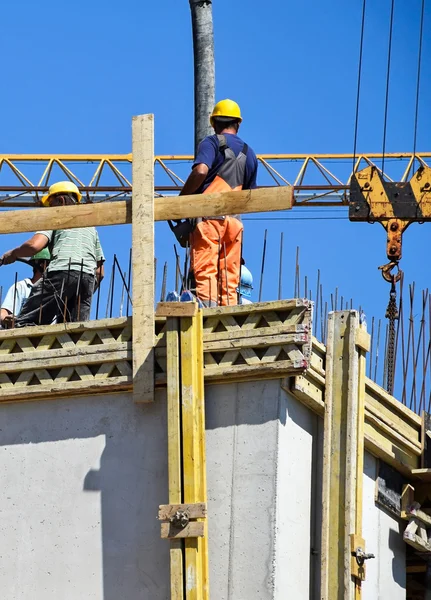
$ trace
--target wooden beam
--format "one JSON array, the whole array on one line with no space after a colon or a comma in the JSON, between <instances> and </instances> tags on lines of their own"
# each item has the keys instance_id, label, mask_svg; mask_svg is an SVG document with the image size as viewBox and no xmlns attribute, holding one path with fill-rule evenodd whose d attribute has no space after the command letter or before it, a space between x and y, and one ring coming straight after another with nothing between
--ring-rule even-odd
<instances>
[{"instance_id":1,"label":"wooden beam","mask_svg":"<svg viewBox=\"0 0 431 600\"><path fill-rule=\"evenodd\" d=\"M133 211L132 234L133 314L133 397L135 402L150 402L154 400L154 345L155 341L154 324L154 187L154 129L153 114L133 117L132 126L133 172L132 207Z\"/></svg>"},{"instance_id":2,"label":"wooden beam","mask_svg":"<svg viewBox=\"0 0 431 600\"><path fill-rule=\"evenodd\" d=\"M358 580L351 575L351 534L356 533L356 510L361 507L357 502L356 492L357 484L358 451L363 452L357 438L361 428L358 423L364 400L365 390L359 390L359 380L365 388L365 365L360 358L357 344L359 323L359 314L355 311L342 311L329 314L326 371L323 464L322 539L321 600L351 600L355 595L355 587L359 586Z\"/></svg>"},{"instance_id":3,"label":"wooden beam","mask_svg":"<svg viewBox=\"0 0 431 600\"><path fill-rule=\"evenodd\" d=\"M254 189L253 190L173 197L157 198L154 204L153 220L158 221L230 214L241 214L278 211L291 209L293 205L293 188L288 186ZM133 197L131 201L102 202L95 204L83 204L75 206L30 209L10 211L0 212L0 232L5 234L94 226L104 226L132 223ZM133 166L133 173L143 171L142 159L134 159ZM148 189L148 199L154 193ZM149 165L145 171L149 172ZM134 150L134 156L138 156Z\"/></svg>"},{"instance_id":4,"label":"wooden beam","mask_svg":"<svg viewBox=\"0 0 431 600\"><path fill-rule=\"evenodd\" d=\"M6 234L25 232L32 232L40 230L52 230L96 226L113 225L130 223L132 219L132 202L116 201L114 202L105 202L94 204L82 204L74 206L38 208L10 211L1 211L0 216L0 234Z\"/></svg>"},{"instance_id":5,"label":"wooden beam","mask_svg":"<svg viewBox=\"0 0 431 600\"><path fill-rule=\"evenodd\" d=\"M182 478L180 408L180 387L181 383L179 361L179 322L177 318L168 318L166 322L167 368L167 404L168 470L169 501L171 505L182 503ZM171 600L184 600L183 581L183 542L179 539L170 539L170 570Z\"/></svg>"}]
</instances>

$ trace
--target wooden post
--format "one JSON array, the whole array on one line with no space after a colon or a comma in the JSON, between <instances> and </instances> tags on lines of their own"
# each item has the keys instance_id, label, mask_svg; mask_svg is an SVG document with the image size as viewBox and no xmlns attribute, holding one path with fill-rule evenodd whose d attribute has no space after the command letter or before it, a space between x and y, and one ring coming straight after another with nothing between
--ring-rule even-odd
<instances>
[{"instance_id":1,"label":"wooden post","mask_svg":"<svg viewBox=\"0 0 431 600\"><path fill-rule=\"evenodd\" d=\"M133 312L133 397L135 402L150 402L154 400L154 263L154 133L153 114L133 117L132 128L133 170L132 205L132 234Z\"/></svg>"},{"instance_id":2,"label":"wooden post","mask_svg":"<svg viewBox=\"0 0 431 600\"><path fill-rule=\"evenodd\" d=\"M166 515L186 509L192 521L182 530L163 522L161 531L162 537L170 540L171 600L209 600L208 563L208 531L206 515L207 492L206 481L205 418L203 356L203 316L196 303L158 303L157 315L166 315L167 373L168 460L169 484L169 505L160 505L159 518L166 521Z\"/></svg>"},{"instance_id":3,"label":"wooden post","mask_svg":"<svg viewBox=\"0 0 431 600\"><path fill-rule=\"evenodd\" d=\"M167 411L168 443L168 470L169 504L181 504L183 500L182 495L182 464L181 460L180 391L181 381L179 363L179 319L174 317L168 317L166 321L167 372ZM171 539L170 544L170 566L171 600L184 600L183 571L183 552L184 542L180 539Z\"/></svg>"},{"instance_id":4,"label":"wooden post","mask_svg":"<svg viewBox=\"0 0 431 600\"><path fill-rule=\"evenodd\" d=\"M206 502L205 418L203 380L203 369L202 310L194 317L182 317L180 325L181 333L180 345L181 349L182 429L183 449L184 497L184 503L193 503ZM207 530L202 538L189 538L185 539L186 600L208 600L209 596L208 581L208 569Z\"/></svg>"},{"instance_id":5,"label":"wooden post","mask_svg":"<svg viewBox=\"0 0 431 600\"><path fill-rule=\"evenodd\" d=\"M355 311L343 311L329 314L326 366L325 415L324 426L322 548L321 600L349 600L360 597L360 583L355 579L362 579L364 572L358 573L358 577L352 577L354 569L351 544L365 545L361 537L362 529L362 503L363 433L365 382L365 354L369 341L369 337L359 324L359 314Z\"/></svg>"}]
</instances>

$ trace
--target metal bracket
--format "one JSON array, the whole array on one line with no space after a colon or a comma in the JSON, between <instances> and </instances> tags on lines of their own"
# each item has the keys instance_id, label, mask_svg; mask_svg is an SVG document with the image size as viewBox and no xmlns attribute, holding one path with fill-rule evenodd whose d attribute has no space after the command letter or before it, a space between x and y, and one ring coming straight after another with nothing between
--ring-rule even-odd
<instances>
[{"instance_id":1,"label":"metal bracket","mask_svg":"<svg viewBox=\"0 0 431 600\"><path fill-rule=\"evenodd\" d=\"M387 231L387 256L390 261L400 261L402 254L402 235L411 222L420 222L431 221L431 168L423 164L408 182L392 182L385 181L380 171L374 164L352 175L350 187L349 219L353 221L372 222L380 222Z\"/></svg>"},{"instance_id":2,"label":"metal bracket","mask_svg":"<svg viewBox=\"0 0 431 600\"><path fill-rule=\"evenodd\" d=\"M365 553L365 540L359 536L355 534L351 534L351 557L352 555L351 563L351 575L364 582L366 573L365 566L365 561L370 559L375 558L375 555L370 553Z\"/></svg>"},{"instance_id":3,"label":"metal bracket","mask_svg":"<svg viewBox=\"0 0 431 600\"><path fill-rule=\"evenodd\" d=\"M158 519L164 521L161 525L161 538L166 539L204 537L204 521L196 521L193 519L204 519L207 515L207 508L205 503L197 503L195 504L159 505L159 510Z\"/></svg>"}]
</instances>

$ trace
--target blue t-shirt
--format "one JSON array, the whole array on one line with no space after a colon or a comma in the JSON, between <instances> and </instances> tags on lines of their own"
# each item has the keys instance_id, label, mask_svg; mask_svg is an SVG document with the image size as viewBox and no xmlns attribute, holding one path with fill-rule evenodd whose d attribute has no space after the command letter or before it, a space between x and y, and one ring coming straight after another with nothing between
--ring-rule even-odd
<instances>
[{"instance_id":1,"label":"blue t-shirt","mask_svg":"<svg viewBox=\"0 0 431 600\"><path fill-rule=\"evenodd\" d=\"M193 166L194 167L198 164L206 164L209 169L207 176L203 184L195 193L201 193L209 186L216 176L224 160L223 154L219 149L219 143L217 135L207 136L200 144ZM255 153L249 146L248 148L243 189L253 189L257 187L256 183L258 163ZM224 134L228 146L232 149L236 156L240 153L244 146L244 142L238 135L226 133Z\"/></svg>"}]
</instances>

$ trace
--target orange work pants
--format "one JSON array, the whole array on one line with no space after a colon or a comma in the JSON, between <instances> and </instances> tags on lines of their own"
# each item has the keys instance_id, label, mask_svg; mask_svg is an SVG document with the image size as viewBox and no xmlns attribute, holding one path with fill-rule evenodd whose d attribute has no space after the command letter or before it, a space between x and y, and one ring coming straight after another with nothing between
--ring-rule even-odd
<instances>
[{"instance_id":1,"label":"orange work pants","mask_svg":"<svg viewBox=\"0 0 431 600\"><path fill-rule=\"evenodd\" d=\"M193 271L196 283L196 295L200 300L216 305L237 305L237 289L239 285L240 274L241 248L243 225L241 221L229 216L224 219L212 219L202 220L196 227L191 235L191 267Z\"/></svg>"}]
</instances>

